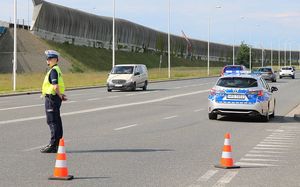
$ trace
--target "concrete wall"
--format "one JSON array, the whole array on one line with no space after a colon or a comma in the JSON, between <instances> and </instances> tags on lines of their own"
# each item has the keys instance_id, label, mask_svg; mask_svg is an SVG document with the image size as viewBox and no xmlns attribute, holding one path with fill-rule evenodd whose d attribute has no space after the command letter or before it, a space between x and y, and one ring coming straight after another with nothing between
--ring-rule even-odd
<instances>
[{"instance_id":1,"label":"concrete wall","mask_svg":"<svg viewBox=\"0 0 300 187\"><path fill-rule=\"evenodd\" d=\"M40 0L33 0L35 6L34 8L32 29L33 33L48 40L52 40L58 42L67 42L71 44L105 48L112 48L112 18L94 15L81 11L65 7ZM116 48L119 50L143 52L145 50L161 51L167 52L167 34L150 28L121 19L116 19ZM222 44L212 43L210 45L210 57L212 61L232 62L232 46ZM192 55L197 59L207 60L207 42L205 41L191 39L192 47ZM177 55L187 55L187 45L185 40L183 37L172 35L171 38L171 53ZM253 49L253 62L257 62L261 61L261 49ZM270 50L265 50L264 54L265 62L266 63L270 62ZM298 61L298 52L292 52L292 57L294 61ZM273 60L276 61L278 52L274 50ZM236 55L240 47L235 46ZM281 58L283 58L285 54L281 54Z\"/></svg>"}]
</instances>

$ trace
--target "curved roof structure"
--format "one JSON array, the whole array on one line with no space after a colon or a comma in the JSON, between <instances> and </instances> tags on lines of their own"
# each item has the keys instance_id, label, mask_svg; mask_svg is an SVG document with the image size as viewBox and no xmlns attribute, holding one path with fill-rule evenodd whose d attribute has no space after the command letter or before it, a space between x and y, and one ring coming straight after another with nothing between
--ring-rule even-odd
<instances>
[{"instance_id":1,"label":"curved roof structure","mask_svg":"<svg viewBox=\"0 0 300 187\"><path fill-rule=\"evenodd\" d=\"M61 42L68 42L77 45L83 45L97 47L111 48L112 42L112 18L108 17L94 15L89 13L40 0L33 0L34 7L32 29L34 33L46 39ZM167 51L167 33L162 32L137 24L121 19L116 19L116 40L118 49L123 48L128 50L132 50L132 48L147 49L158 51ZM210 43L210 54L212 61L229 61L232 57L232 47L234 46L214 43ZM171 52L174 54L185 54L187 51L187 41L183 37L171 35ZM192 45L192 51L193 55L205 59L207 58L207 42L193 39L188 39ZM261 55L261 49L252 49L254 59L259 59ZM270 50L265 50L265 56L270 56L271 52ZM275 58L279 51L273 51ZM239 47L235 46L237 52ZM293 53L293 56L297 55Z\"/></svg>"}]
</instances>

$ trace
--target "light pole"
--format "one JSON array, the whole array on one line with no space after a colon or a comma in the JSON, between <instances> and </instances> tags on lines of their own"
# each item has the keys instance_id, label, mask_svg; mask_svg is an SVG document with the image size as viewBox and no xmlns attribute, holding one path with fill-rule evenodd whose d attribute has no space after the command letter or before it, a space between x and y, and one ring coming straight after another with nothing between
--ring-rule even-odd
<instances>
[{"instance_id":1,"label":"light pole","mask_svg":"<svg viewBox=\"0 0 300 187\"><path fill-rule=\"evenodd\" d=\"M291 51L291 42L290 44L290 66L292 66L292 62Z\"/></svg>"},{"instance_id":2,"label":"light pole","mask_svg":"<svg viewBox=\"0 0 300 187\"><path fill-rule=\"evenodd\" d=\"M17 61L17 0L14 0L14 51L13 68L13 91L16 91L16 77Z\"/></svg>"},{"instance_id":3,"label":"light pole","mask_svg":"<svg viewBox=\"0 0 300 187\"><path fill-rule=\"evenodd\" d=\"M211 20L211 16L209 16L208 25L208 44L207 49L208 47L207 53L208 51L207 60L207 74L209 77L210 73L210 28ZM221 8L221 6L217 6L214 8L219 9Z\"/></svg>"},{"instance_id":4,"label":"light pole","mask_svg":"<svg viewBox=\"0 0 300 187\"><path fill-rule=\"evenodd\" d=\"M112 69L115 65L115 0L113 0L113 26L112 31L113 29L112 36L113 34L112 39Z\"/></svg>"},{"instance_id":5,"label":"light pole","mask_svg":"<svg viewBox=\"0 0 300 187\"><path fill-rule=\"evenodd\" d=\"M280 46L280 42L279 40L279 44L278 55L278 69L280 69L281 61L280 63L281 59L280 60L281 56L280 58L281 49L280 51L281 44Z\"/></svg>"},{"instance_id":6,"label":"light pole","mask_svg":"<svg viewBox=\"0 0 300 187\"><path fill-rule=\"evenodd\" d=\"M171 67L170 52L170 13L171 9L170 11L171 7L170 9L171 4L170 0L168 2L168 77L170 80L171 76Z\"/></svg>"},{"instance_id":7,"label":"light pole","mask_svg":"<svg viewBox=\"0 0 300 187\"><path fill-rule=\"evenodd\" d=\"M271 41L271 66L273 69L273 45Z\"/></svg>"}]
</instances>

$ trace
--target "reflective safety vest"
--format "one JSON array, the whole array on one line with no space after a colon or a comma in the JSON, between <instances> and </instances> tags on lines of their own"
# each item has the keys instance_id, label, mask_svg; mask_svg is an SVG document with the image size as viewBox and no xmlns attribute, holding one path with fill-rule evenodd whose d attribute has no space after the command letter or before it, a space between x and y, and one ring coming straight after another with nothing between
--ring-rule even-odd
<instances>
[{"instance_id":1,"label":"reflective safety vest","mask_svg":"<svg viewBox=\"0 0 300 187\"><path fill-rule=\"evenodd\" d=\"M49 81L50 71L51 73L52 69L55 69L57 71L58 75L58 82L59 90L61 94L64 94L65 89L64 82L62 77L62 73L60 69L57 65L54 66L49 70L44 79L44 81L42 87L42 95L50 94L55 95L56 95L56 93L53 86Z\"/></svg>"}]
</instances>

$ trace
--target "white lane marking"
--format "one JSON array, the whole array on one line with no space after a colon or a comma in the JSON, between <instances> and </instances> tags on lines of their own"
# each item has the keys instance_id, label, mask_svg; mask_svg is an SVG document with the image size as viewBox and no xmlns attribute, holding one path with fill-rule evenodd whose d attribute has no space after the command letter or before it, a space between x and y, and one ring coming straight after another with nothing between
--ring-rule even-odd
<instances>
[{"instance_id":1,"label":"white lane marking","mask_svg":"<svg viewBox=\"0 0 300 187\"><path fill-rule=\"evenodd\" d=\"M137 126L139 124L132 124L134 125L130 125L118 128L117 128L113 130L117 131L129 128Z\"/></svg>"},{"instance_id":2,"label":"white lane marking","mask_svg":"<svg viewBox=\"0 0 300 187\"><path fill-rule=\"evenodd\" d=\"M103 107L88 109L71 112L62 113L61 116L68 116L72 115L89 113L94 112L112 109L139 105L153 103L160 102L164 101L181 97L189 96L199 94L208 92L210 90L199 90L201 91L192 92L184 94L175 95L161 98L157 99L150 100L139 102L130 103L124 104L114 105ZM14 123L28 121L36 120L45 118L45 116L37 116L35 117L22 118L18 119L10 120L0 121L0 125Z\"/></svg>"},{"instance_id":3,"label":"white lane marking","mask_svg":"<svg viewBox=\"0 0 300 187\"><path fill-rule=\"evenodd\" d=\"M284 157L282 156L272 155L268 155L256 154L246 154L245 157Z\"/></svg>"},{"instance_id":4,"label":"white lane marking","mask_svg":"<svg viewBox=\"0 0 300 187\"><path fill-rule=\"evenodd\" d=\"M12 110L16 109L31 108L31 107L44 106L44 104L35 104L37 105L32 105L20 106L16 107L4 108L0 108L0 111Z\"/></svg>"},{"instance_id":5,"label":"white lane marking","mask_svg":"<svg viewBox=\"0 0 300 187\"><path fill-rule=\"evenodd\" d=\"M90 98L92 99L87 99L87 101L94 101L104 99L102 98Z\"/></svg>"},{"instance_id":6,"label":"white lane marking","mask_svg":"<svg viewBox=\"0 0 300 187\"><path fill-rule=\"evenodd\" d=\"M130 93L132 94L126 94L126 96L133 96L138 95L134 93Z\"/></svg>"},{"instance_id":7,"label":"white lane marking","mask_svg":"<svg viewBox=\"0 0 300 187\"><path fill-rule=\"evenodd\" d=\"M285 154L286 152L275 151L271 151L259 150L251 150L248 152L253 153L261 153L276 154Z\"/></svg>"},{"instance_id":8,"label":"white lane marking","mask_svg":"<svg viewBox=\"0 0 300 187\"><path fill-rule=\"evenodd\" d=\"M252 149L259 150L283 150L287 151L289 149L284 148L280 148L270 147L255 147Z\"/></svg>"},{"instance_id":9,"label":"white lane marking","mask_svg":"<svg viewBox=\"0 0 300 187\"><path fill-rule=\"evenodd\" d=\"M292 140L296 138L287 138L273 137L266 137L266 139L280 140Z\"/></svg>"},{"instance_id":10,"label":"white lane marking","mask_svg":"<svg viewBox=\"0 0 300 187\"><path fill-rule=\"evenodd\" d=\"M290 147L292 146L284 145L277 145L263 144L258 144L255 146L262 147L273 147L286 148Z\"/></svg>"},{"instance_id":11,"label":"white lane marking","mask_svg":"<svg viewBox=\"0 0 300 187\"><path fill-rule=\"evenodd\" d=\"M206 110L207 109L198 109L194 110L194 112L198 112Z\"/></svg>"},{"instance_id":12,"label":"white lane marking","mask_svg":"<svg viewBox=\"0 0 300 187\"><path fill-rule=\"evenodd\" d=\"M291 145L294 143L288 142L281 142L267 141L262 141L264 142L260 142L260 144L269 144L282 145Z\"/></svg>"},{"instance_id":13,"label":"white lane marking","mask_svg":"<svg viewBox=\"0 0 300 187\"><path fill-rule=\"evenodd\" d=\"M242 158L239 160L244 161L257 161L272 162L277 162L280 160L270 159L265 159L251 158Z\"/></svg>"},{"instance_id":14,"label":"white lane marking","mask_svg":"<svg viewBox=\"0 0 300 187\"><path fill-rule=\"evenodd\" d=\"M230 182L238 173L238 171L231 171L233 172L228 172L221 178L220 178L214 186L215 187L224 186L229 183L230 183Z\"/></svg>"},{"instance_id":15,"label":"white lane marking","mask_svg":"<svg viewBox=\"0 0 300 187\"><path fill-rule=\"evenodd\" d=\"M259 163L255 163L241 162L237 162L234 164L239 165L242 167L245 166L270 166L270 167L274 166L278 166L279 165L267 164Z\"/></svg>"},{"instance_id":16,"label":"white lane marking","mask_svg":"<svg viewBox=\"0 0 300 187\"><path fill-rule=\"evenodd\" d=\"M291 143L295 142L292 140L283 140L269 139L265 139L262 141L269 142L280 142Z\"/></svg>"},{"instance_id":17,"label":"white lane marking","mask_svg":"<svg viewBox=\"0 0 300 187\"><path fill-rule=\"evenodd\" d=\"M177 115L173 115L175 116L171 116L163 118L165 120L172 119L178 117Z\"/></svg>"},{"instance_id":18,"label":"white lane marking","mask_svg":"<svg viewBox=\"0 0 300 187\"><path fill-rule=\"evenodd\" d=\"M204 175L200 177L197 181L202 181L203 182L207 181L219 171L217 170L211 170L207 171Z\"/></svg>"},{"instance_id":19,"label":"white lane marking","mask_svg":"<svg viewBox=\"0 0 300 187\"><path fill-rule=\"evenodd\" d=\"M117 98L121 96L108 96L110 97L106 97L109 99Z\"/></svg>"},{"instance_id":20,"label":"white lane marking","mask_svg":"<svg viewBox=\"0 0 300 187\"><path fill-rule=\"evenodd\" d=\"M12 110L19 109L29 108L36 107L44 106L44 104L37 104L33 105L27 105L15 107L5 108L0 108L0 111ZM66 102L64 103L66 104L73 103L77 101L68 101Z\"/></svg>"},{"instance_id":21,"label":"white lane marking","mask_svg":"<svg viewBox=\"0 0 300 187\"><path fill-rule=\"evenodd\" d=\"M26 149L22 150L22 152L27 152L36 150L40 149L44 146L46 145L40 145L42 146L38 146ZM71 141L69 140L64 140L65 143L66 141L66 143Z\"/></svg>"},{"instance_id":22,"label":"white lane marking","mask_svg":"<svg viewBox=\"0 0 300 187\"><path fill-rule=\"evenodd\" d=\"M286 130L274 129L276 130L272 129L266 129L266 131L273 132L284 132Z\"/></svg>"}]
</instances>

